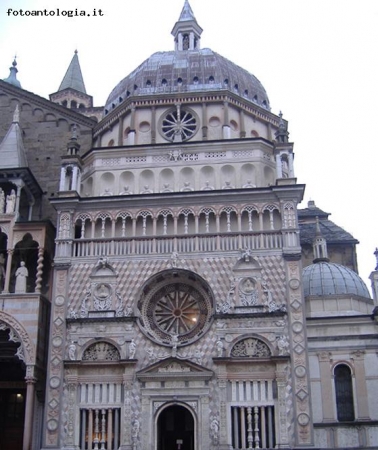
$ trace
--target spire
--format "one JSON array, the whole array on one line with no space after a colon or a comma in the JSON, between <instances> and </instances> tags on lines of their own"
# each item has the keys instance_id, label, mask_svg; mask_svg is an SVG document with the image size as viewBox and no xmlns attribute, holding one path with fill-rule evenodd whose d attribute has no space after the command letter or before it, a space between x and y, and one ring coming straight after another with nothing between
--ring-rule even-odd
<instances>
[{"instance_id":1,"label":"spire","mask_svg":"<svg viewBox=\"0 0 378 450\"><path fill-rule=\"evenodd\" d=\"M376 266L374 270L377 271L378 271L378 248L376 248L374 254L376 258Z\"/></svg>"},{"instance_id":2,"label":"spire","mask_svg":"<svg viewBox=\"0 0 378 450\"><path fill-rule=\"evenodd\" d=\"M184 6L182 10L181 14L179 18L179 22L192 20L196 21L194 14L188 1L189 0L185 0Z\"/></svg>"},{"instance_id":3,"label":"spire","mask_svg":"<svg viewBox=\"0 0 378 450\"><path fill-rule=\"evenodd\" d=\"M17 79L17 75L18 69L16 68L17 64L16 60L16 56L15 56L11 67L9 68L10 72L9 76L2 81L4 81L15 86L19 88L21 88L21 84L20 83Z\"/></svg>"},{"instance_id":4,"label":"spire","mask_svg":"<svg viewBox=\"0 0 378 450\"><path fill-rule=\"evenodd\" d=\"M314 263L324 261L328 262L329 260L327 250L327 242L322 233L320 227L319 217L317 215L316 217L316 227L315 236L313 241Z\"/></svg>"},{"instance_id":5,"label":"spire","mask_svg":"<svg viewBox=\"0 0 378 450\"><path fill-rule=\"evenodd\" d=\"M21 168L29 167L28 165L22 137L22 133L21 129L19 125L19 108L17 104L14 114L12 123L6 135L0 145L0 169Z\"/></svg>"},{"instance_id":6,"label":"spire","mask_svg":"<svg viewBox=\"0 0 378 450\"><path fill-rule=\"evenodd\" d=\"M183 8L180 15L179 19L176 23L171 33L174 37L175 47L175 51L200 50L200 38L203 30L198 24L190 5L188 1L189 0L185 0Z\"/></svg>"},{"instance_id":7,"label":"spire","mask_svg":"<svg viewBox=\"0 0 378 450\"><path fill-rule=\"evenodd\" d=\"M86 91L82 74L79 62L78 56L78 52L79 51L75 50L74 55L69 66L65 75L62 81L58 91L61 91L65 89L70 88L83 93L86 94Z\"/></svg>"}]
</instances>

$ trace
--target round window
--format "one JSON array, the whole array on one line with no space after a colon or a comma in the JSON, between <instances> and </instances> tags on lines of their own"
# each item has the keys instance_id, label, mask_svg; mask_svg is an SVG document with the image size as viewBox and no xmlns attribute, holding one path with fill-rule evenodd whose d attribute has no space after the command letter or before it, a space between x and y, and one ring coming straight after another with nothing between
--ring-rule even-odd
<instances>
[{"instance_id":1,"label":"round window","mask_svg":"<svg viewBox=\"0 0 378 450\"><path fill-rule=\"evenodd\" d=\"M198 119L195 112L187 108L181 108L177 107L169 110L160 120L160 132L165 139L172 142L180 142L188 140L196 134L198 127Z\"/></svg>"},{"instance_id":2,"label":"round window","mask_svg":"<svg viewBox=\"0 0 378 450\"><path fill-rule=\"evenodd\" d=\"M173 338L177 339L178 345L187 345L201 337L207 330L211 323L214 303L210 289L206 282L198 276L188 271L178 269L160 273L156 275L144 286L138 306L140 312L139 323L143 332L153 340L164 345L171 345Z\"/></svg>"}]
</instances>

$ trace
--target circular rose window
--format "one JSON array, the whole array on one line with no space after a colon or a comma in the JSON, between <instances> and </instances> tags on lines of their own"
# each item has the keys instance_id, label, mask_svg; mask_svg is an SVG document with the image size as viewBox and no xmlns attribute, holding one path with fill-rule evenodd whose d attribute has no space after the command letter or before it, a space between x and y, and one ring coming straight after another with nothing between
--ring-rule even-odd
<instances>
[{"instance_id":1,"label":"circular rose window","mask_svg":"<svg viewBox=\"0 0 378 450\"><path fill-rule=\"evenodd\" d=\"M198 125L198 121L196 113L192 110L178 106L169 110L160 120L160 132L166 140L173 142L180 142L188 140L196 134Z\"/></svg>"},{"instance_id":2,"label":"circular rose window","mask_svg":"<svg viewBox=\"0 0 378 450\"><path fill-rule=\"evenodd\" d=\"M147 334L152 340L164 345L172 345L173 340L177 340L178 345L186 345L195 341L206 332L211 322L214 304L210 288L202 278L188 271L182 270L173 270L160 273L147 282L142 291L138 306L140 312L139 323L143 332Z\"/></svg>"}]
</instances>

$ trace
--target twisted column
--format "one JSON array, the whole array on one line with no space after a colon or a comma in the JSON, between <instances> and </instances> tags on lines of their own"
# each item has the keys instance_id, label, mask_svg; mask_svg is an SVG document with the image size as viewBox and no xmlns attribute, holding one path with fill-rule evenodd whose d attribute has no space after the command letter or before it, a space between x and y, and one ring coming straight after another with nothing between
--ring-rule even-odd
<instances>
[{"instance_id":1,"label":"twisted column","mask_svg":"<svg viewBox=\"0 0 378 450\"><path fill-rule=\"evenodd\" d=\"M43 266L44 256L44 249L43 247L39 247L38 252L37 268L36 283L35 293L39 293L41 292L42 280L43 269L44 265Z\"/></svg>"}]
</instances>

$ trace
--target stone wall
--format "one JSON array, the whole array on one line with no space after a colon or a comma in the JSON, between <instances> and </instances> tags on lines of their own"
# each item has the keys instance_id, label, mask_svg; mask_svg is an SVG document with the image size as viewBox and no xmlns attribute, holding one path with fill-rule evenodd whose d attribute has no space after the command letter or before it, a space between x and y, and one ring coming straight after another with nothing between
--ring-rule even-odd
<instances>
[{"instance_id":1,"label":"stone wall","mask_svg":"<svg viewBox=\"0 0 378 450\"><path fill-rule=\"evenodd\" d=\"M66 146L72 134L72 127L75 123L77 127L78 142L81 146L81 154L89 150L92 143L92 131L95 121L85 117L78 113L44 99L22 89L17 88L4 82L0 81L0 143L6 134L12 122L13 114L18 103L20 108L20 126L23 132L23 141L26 152L29 167L44 192L43 204L41 214L41 219L50 219L54 224L56 214L54 208L50 205L49 198L55 196L59 185L61 157L66 154Z\"/></svg>"}]
</instances>

